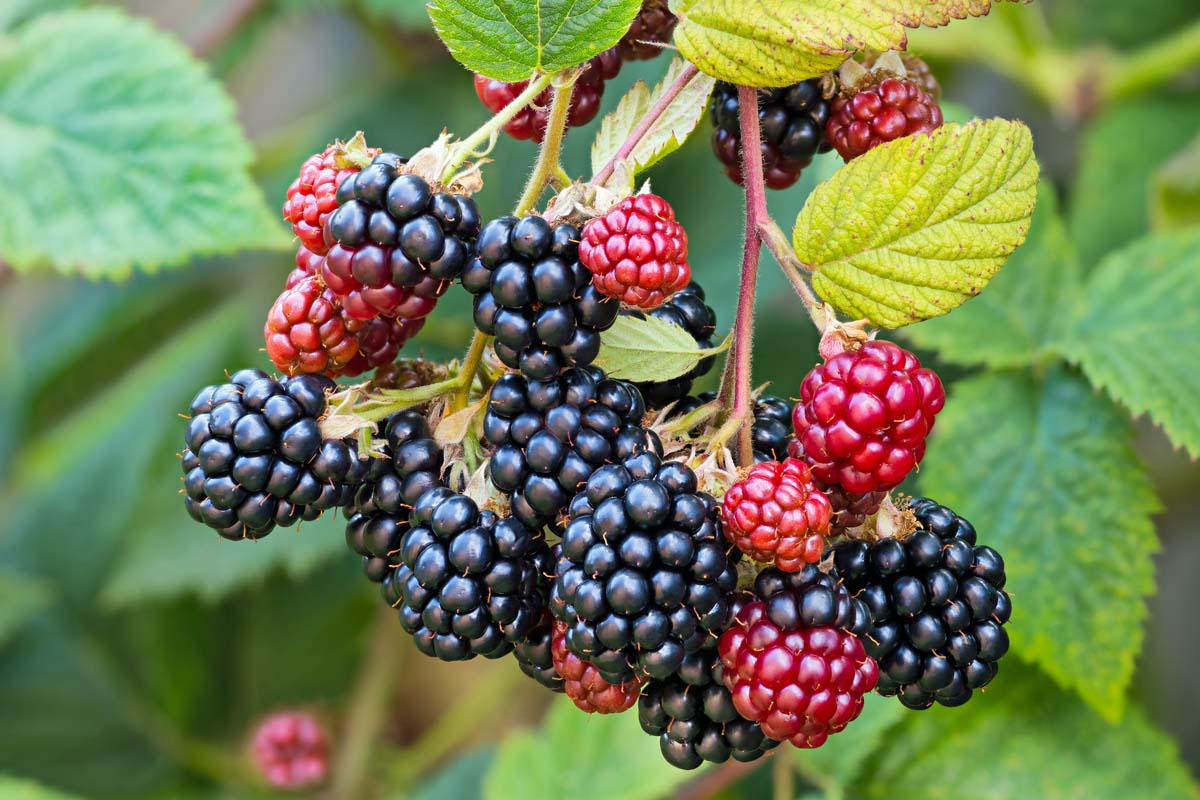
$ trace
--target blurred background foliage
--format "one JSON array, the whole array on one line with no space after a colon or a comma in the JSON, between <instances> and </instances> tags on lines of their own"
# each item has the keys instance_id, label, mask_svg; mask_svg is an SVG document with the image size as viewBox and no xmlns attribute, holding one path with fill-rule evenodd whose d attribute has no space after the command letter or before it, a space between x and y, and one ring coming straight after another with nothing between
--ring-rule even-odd
<instances>
[{"instance_id":1,"label":"blurred background foliage","mask_svg":"<svg viewBox=\"0 0 1200 800\"><path fill-rule=\"evenodd\" d=\"M1126 421L1071 369L1040 358L1028 375L994 368L1022 365L1060 330L1057 275L1090 273L1103 256L1152 230L1195 225L1200 204L1200 74L1168 63L1168 82L1133 77L1108 95L1089 90L1089 69L1170 39L1196 63L1200 20L1193 0L1043 2L912 35L912 49L932 61L955 117L1006 115L1031 124L1046 181L1031 241L983 298L945 319L915 327L909 338L951 383L951 408L917 482L976 522L985 540L1005 495L970 500L995 469L1024 477L1019 555L1040 602L1056 583L1091 580L1056 559L1129 562L1082 608L1048 602L1027 613L1052 615L1067 640L1028 642L1023 654L1051 672L1010 659L996 685L967 709L905 714L896 702L870 702L864 718L816 753L780 753L788 771L741 764L685 774L666 766L632 715L591 719L550 698L510 662L439 665L415 653L346 550L338 521L330 518L244 545L220 542L188 519L177 495L180 418L195 388L241 366L265 367L260 322L292 264L277 208L302 159L361 128L372 144L412 153L447 128L463 136L486 119L467 75L437 43L418 0L134 0L118 4L205 58L224 91L194 70L180 47L111 13L78 19L35 17L82 4L71 0L0 0L0 161L16 194L51 171L62 191L26 213L5 202L0 257L0 729L0 797L251 798L266 794L243 759L247 731L262 714L284 706L311 709L330 727L336 747L330 798L759 797L899 798L1192 797L1200 757L1200 627L1196 627L1200 467L1145 419L1135 422L1132 451L1070 451ZM651 179L689 228L694 270L726 328L735 303L742 199L708 151L707 123L681 152L654 169ZM29 117L53 115L82 102L115 105L141 91L156 93L164 117L128 119L124 137L98 146L136 156L148 180L89 174L96 158L12 134ZM816 357L812 329L780 274L763 267L754 379L790 396ZM152 179L179 180L172 106L213 127L212 152L195 157L221 191L165 192ZM510 208L534 154L530 144L501 139L478 200L486 219ZM456 356L470 336L466 293L451 291L412 348L438 360ZM793 220L808 191L838 165L827 155L807 170L800 186L770 198L776 219ZM57 51L76 62L34 109L37 58ZM605 93L609 109L636 78L655 82L664 62L628 65ZM1021 384L1056 386L1064 407L1022 409ZM148 211L136 220L106 206L106 192L139 192ZM182 242L201 255L147 275L128 266L180 261L162 255ZM568 137L568 170L587 167L587 130ZM1047 441L1033 441L1020 419L1064 418ZM111 81L111 61L136 57L145 80ZM13 270L49 250L69 273ZM41 27L35 50L19 34L29 20ZM1142 620L1139 596L1150 589L1152 565L1157 589ZM1090 647L1070 632L1081 625L1099 638ZM93 264L119 279L84 280ZM249 161L266 204L242 175ZM1109 646L1129 655L1115 667L1105 660ZM247 139L221 121L235 112Z\"/></svg>"}]
</instances>

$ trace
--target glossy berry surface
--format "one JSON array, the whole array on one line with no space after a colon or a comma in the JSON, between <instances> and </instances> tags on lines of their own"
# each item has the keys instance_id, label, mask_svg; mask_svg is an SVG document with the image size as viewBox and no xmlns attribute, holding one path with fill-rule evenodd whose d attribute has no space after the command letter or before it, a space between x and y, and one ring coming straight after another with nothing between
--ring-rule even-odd
<instances>
[{"instance_id":1,"label":"glossy berry surface","mask_svg":"<svg viewBox=\"0 0 1200 800\"><path fill-rule=\"evenodd\" d=\"M356 333L360 324L352 320L349 328L343 316L339 298L326 290L316 277L306 277L284 291L273 304L267 316L264 331L267 353L276 367L285 374L324 373L336 378L358 353L359 343Z\"/></svg>"},{"instance_id":2,"label":"glossy berry surface","mask_svg":"<svg viewBox=\"0 0 1200 800\"><path fill-rule=\"evenodd\" d=\"M704 290L697 282L693 281L648 314L652 316L682 328L690 334L700 348L713 348L716 328L716 311L706 303ZM693 369L681 376L663 381L639 382L635 384L641 392L649 409L658 410L685 398L691 390L695 380L708 374L714 365L715 357L708 357L699 362ZM641 316L643 312L623 310L622 314Z\"/></svg>"},{"instance_id":3,"label":"glossy berry surface","mask_svg":"<svg viewBox=\"0 0 1200 800\"><path fill-rule=\"evenodd\" d=\"M926 498L914 498L910 505L921 528L903 541L888 538L871 545L856 540L834 548L834 564L843 583L869 608L873 622L863 641L868 653L880 663L879 694L898 696L905 707L926 709L936 702L949 706L962 705L997 675L999 659L1008 651L1009 641L1004 626L1012 613L1011 601L1005 589L1004 559L992 548L976 544L975 528L952 511Z\"/></svg>"},{"instance_id":4,"label":"glossy berry surface","mask_svg":"<svg viewBox=\"0 0 1200 800\"><path fill-rule=\"evenodd\" d=\"M814 156L829 149L825 136L825 125L830 113L830 104L822 95L818 79L811 79L788 87L760 90L758 97L760 123L763 140L760 144L766 185L773 189L784 189L793 185ZM714 93L711 113L715 128L712 141L714 152L725 167L726 174L738 185L742 184L742 147L739 117L739 101L736 86L719 82Z\"/></svg>"},{"instance_id":5,"label":"glossy berry surface","mask_svg":"<svg viewBox=\"0 0 1200 800\"><path fill-rule=\"evenodd\" d=\"M928 133L943 125L942 113L937 101L910 79L886 78L877 84L859 89L849 96L841 96L833 99L832 110L825 128L828 140L846 162L883 143L918 133Z\"/></svg>"},{"instance_id":6,"label":"glossy berry surface","mask_svg":"<svg viewBox=\"0 0 1200 800\"><path fill-rule=\"evenodd\" d=\"M827 484L838 484L850 493L863 494L891 489L900 484L924 457L926 438L946 400L942 383L932 369L922 368L916 356L894 344L877 340L868 342L858 351L844 352L813 368L804 379L793 415L796 438L815 479Z\"/></svg>"},{"instance_id":7,"label":"glossy berry surface","mask_svg":"<svg viewBox=\"0 0 1200 800\"><path fill-rule=\"evenodd\" d=\"M729 622L730 596L736 584L736 569L722 539L717 504L710 496L698 492L696 475L683 463L663 461L655 454L645 454L596 470L572 503L571 520L564 531L550 605L553 614L567 625L566 645L577 656L593 663L609 683L621 683L636 677L666 678L676 672L689 654L697 652Z\"/></svg>"},{"instance_id":8,"label":"glossy berry surface","mask_svg":"<svg viewBox=\"0 0 1200 800\"><path fill-rule=\"evenodd\" d=\"M614 684L605 680L594 666L568 650L565 639L566 625L560 621L553 626L552 641L552 662L556 673L561 676L563 691L580 710L589 713L611 714L624 712L637 703L641 689L641 681L635 680Z\"/></svg>"},{"instance_id":9,"label":"glossy berry surface","mask_svg":"<svg viewBox=\"0 0 1200 800\"><path fill-rule=\"evenodd\" d=\"M627 382L607 379L599 368L573 368L554 378L538 382L516 374L503 375L491 389L483 424L485 439L496 448L488 465L491 484L509 496L513 515L536 531L548 526L561 530L560 519L574 496L598 468L643 452L662 453L658 438L638 425L646 410L639 392Z\"/></svg>"},{"instance_id":10,"label":"glossy berry surface","mask_svg":"<svg viewBox=\"0 0 1200 800\"><path fill-rule=\"evenodd\" d=\"M385 367L393 363L406 343L418 334L425 324L424 317L411 320L389 317L380 317L364 322L347 318L347 327L357 327L356 338L358 346L358 353L342 370L340 375L353 377L375 368Z\"/></svg>"},{"instance_id":11,"label":"glossy berry surface","mask_svg":"<svg viewBox=\"0 0 1200 800\"><path fill-rule=\"evenodd\" d=\"M618 299L627 305L647 310L659 307L672 295L689 284L691 272L688 262L688 241L686 232L676 219L674 211L665 199L653 194L639 194L624 199L604 215L591 220L583 227L578 259L594 274L593 283L602 294Z\"/></svg>"},{"instance_id":12,"label":"glossy berry surface","mask_svg":"<svg viewBox=\"0 0 1200 800\"><path fill-rule=\"evenodd\" d=\"M795 459L789 458L782 462L769 461L755 465L745 476L730 487L722 501L721 514L726 538L747 556L757 561L775 564L781 571L794 572L821 560L829 532L832 511L828 498L814 486L807 465Z\"/></svg>"},{"instance_id":13,"label":"glossy berry surface","mask_svg":"<svg viewBox=\"0 0 1200 800\"><path fill-rule=\"evenodd\" d=\"M742 717L734 706L732 695L723 682L724 670L715 640L696 653L689 656L677 674L662 680L650 680L644 687L638 706L639 720L643 730L659 739L660 751L667 762L680 769L695 769L704 762L723 763L731 759L743 762L754 762L780 743L765 735L758 724Z\"/></svg>"},{"instance_id":14,"label":"glossy berry surface","mask_svg":"<svg viewBox=\"0 0 1200 800\"><path fill-rule=\"evenodd\" d=\"M767 461L782 461L787 457L789 444L793 441L792 414L792 403L778 396L764 395L756 399L752 429L752 437L756 464Z\"/></svg>"},{"instance_id":15,"label":"glossy berry surface","mask_svg":"<svg viewBox=\"0 0 1200 800\"><path fill-rule=\"evenodd\" d=\"M263 538L278 525L289 526L299 521L316 519L322 511L349 503L367 468L358 458L354 441L322 440L319 420L326 410L326 393L336 385L325 377L306 375L278 381L256 369L235 372L228 383L205 387L193 398L182 457L186 509L193 518L216 530L224 539Z\"/></svg>"},{"instance_id":16,"label":"glossy berry surface","mask_svg":"<svg viewBox=\"0 0 1200 800\"><path fill-rule=\"evenodd\" d=\"M615 46L593 57L577 81L571 99L567 123L569 127L580 127L592 121L598 114L606 82L616 77L620 70L622 58ZM543 141L548 124L553 91L548 87L531 105L520 111L502 129L512 137L519 140L532 140L539 144ZM528 88L528 81L508 83L476 74L474 80L476 94L487 109L495 114L500 112Z\"/></svg>"},{"instance_id":17,"label":"glossy berry surface","mask_svg":"<svg viewBox=\"0 0 1200 800\"><path fill-rule=\"evenodd\" d=\"M401 536L397 550L400 562L385 585L385 596L391 591L400 621L422 653L446 661L468 660L477 656L496 658L512 652L514 643L520 641L541 620L545 602L542 582L550 567L550 551L542 540L514 518L500 518L491 511L481 511L472 500L441 486L427 490L412 507L409 529Z\"/></svg>"},{"instance_id":18,"label":"glossy berry surface","mask_svg":"<svg viewBox=\"0 0 1200 800\"><path fill-rule=\"evenodd\" d=\"M560 693L564 691L564 681L562 675L556 669L552 650L555 622L547 609L540 620L527 634L514 644L513 655L523 673L551 691Z\"/></svg>"},{"instance_id":19,"label":"glossy berry surface","mask_svg":"<svg viewBox=\"0 0 1200 800\"><path fill-rule=\"evenodd\" d=\"M755 597L740 608L729 628L722 634L719 645L725 684L732 694L734 706L741 716L759 723L767 736L804 748L820 747L830 735L842 730L861 713L864 695L875 687L879 669L853 631L867 625L868 612L829 576L810 565L799 573L783 573L770 567L759 574L755 584Z\"/></svg>"},{"instance_id":20,"label":"glossy berry surface","mask_svg":"<svg viewBox=\"0 0 1200 800\"><path fill-rule=\"evenodd\" d=\"M310 714L303 712L278 712L270 715L260 722L254 732L250 747L252 760L258 772L269 785L278 790L292 791L310 788L324 782L329 772L330 747L326 734L317 720Z\"/></svg>"},{"instance_id":21,"label":"glossy berry surface","mask_svg":"<svg viewBox=\"0 0 1200 800\"><path fill-rule=\"evenodd\" d=\"M318 255L323 255L327 250L323 228L330 215L337 207L336 191L345 179L357 173L360 168L346 158L346 147L340 143L334 143L322 152L309 157L302 165L298 176L288 188L283 210L284 217L291 223L293 232L299 239L303 247ZM369 158L379 154L379 149L364 151Z\"/></svg>"},{"instance_id":22,"label":"glossy berry surface","mask_svg":"<svg viewBox=\"0 0 1200 800\"><path fill-rule=\"evenodd\" d=\"M504 364L535 380L552 379L568 367L590 365L600 352L600 333L614 325L619 309L619 302L600 293L592 284L592 275L579 261L579 230L568 224L552 226L539 216L499 218L487 224L479 236L476 256L463 272L463 284L474 296L474 320L479 331L496 336L495 352Z\"/></svg>"},{"instance_id":23,"label":"glossy berry surface","mask_svg":"<svg viewBox=\"0 0 1200 800\"><path fill-rule=\"evenodd\" d=\"M640 12L635 18L630 28L617 45L617 50L623 61L647 60L655 58L664 51L663 45L670 41L678 20L669 10L667 0L644 0Z\"/></svg>"}]
</instances>

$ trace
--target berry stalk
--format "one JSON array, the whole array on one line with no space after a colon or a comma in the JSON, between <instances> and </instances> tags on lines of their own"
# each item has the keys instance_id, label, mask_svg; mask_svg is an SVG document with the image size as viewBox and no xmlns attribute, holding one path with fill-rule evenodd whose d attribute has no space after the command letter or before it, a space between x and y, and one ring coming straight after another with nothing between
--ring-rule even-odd
<instances>
[{"instance_id":1,"label":"berry stalk","mask_svg":"<svg viewBox=\"0 0 1200 800\"><path fill-rule=\"evenodd\" d=\"M454 396L451 405L451 411L458 411L467 406L474 377L478 371L490 337L486 334L477 330L473 336L468 351L464 357L459 376L461 383Z\"/></svg>"},{"instance_id":2,"label":"berry stalk","mask_svg":"<svg viewBox=\"0 0 1200 800\"><path fill-rule=\"evenodd\" d=\"M546 187L557 174L561 167L560 161L561 151L570 112L571 97L575 89L575 83L573 79L554 90L546 133L532 174L514 212L515 216L522 216L536 207L540 198Z\"/></svg>"},{"instance_id":3,"label":"berry stalk","mask_svg":"<svg viewBox=\"0 0 1200 800\"><path fill-rule=\"evenodd\" d=\"M527 88L490 120L465 139L456 145L457 153L443 171L442 179L447 182L467 159L473 156L477 149L493 140L504 126L510 122L518 113L535 101L538 96L549 86L555 75L547 74L532 80Z\"/></svg>"}]
</instances>

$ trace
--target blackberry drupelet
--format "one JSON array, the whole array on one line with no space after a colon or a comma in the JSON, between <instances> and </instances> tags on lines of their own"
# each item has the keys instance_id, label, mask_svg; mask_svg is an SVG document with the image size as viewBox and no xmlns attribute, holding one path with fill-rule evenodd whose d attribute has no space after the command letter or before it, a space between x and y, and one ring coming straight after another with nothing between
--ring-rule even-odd
<instances>
[{"instance_id":1,"label":"blackberry drupelet","mask_svg":"<svg viewBox=\"0 0 1200 800\"><path fill-rule=\"evenodd\" d=\"M794 184L814 156L831 149L825 137L825 125L830 113L830 103L823 97L819 79L814 78L788 87L759 90L759 113L762 137L761 147L766 185L774 189L784 189ZM714 151L725 166L726 173L736 184L743 184L738 89L732 84L718 82L712 101L712 117L715 127L712 143Z\"/></svg>"},{"instance_id":2,"label":"blackberry drupelet","mask_svg":"<svg viewBox=\"0 0 1200 800\"><path fill-rule=\"evenodd\" d=\"M229 383L204 387L192 401L182 457L185 476L185 504L189 515L230 539L263 538L277 525L289 526L298 521L316 519L323 511L348 503L366 471L366 465L358 459L354 441L323 440L318 422L326 410L326 392L337 386L330 379L308 375L278 381L257 369L246 369L233 374Z\"/></svg>"},{"instance_id":3,"label":"blackberry drupelet","mask_svg":"<svg viewBox=\"0 0 1200 800\"><path fill-rule=\"evenodd\" d=\"M666 678L680 669L688 655L697 652L729 622L730 596L738 581L734 561L722 539L716 500L698 491L696 475L683 463L667 462L649 452L597 470L571 504L571 520L564 531L549 607L567 626L566 645L574 654L592 663L609 683L622 683L635 677Z\"/></svg>"},{"instance_id":4,"label":"blackberry drupelet","mask_svg":"<svg viewBox=\"0 0 1200 800\"><path fill-rule=\"evenodd\" d=\"M943 116L937 100L925 91L917 79L886 77L873 84L856 87L847 94L834 99L825 130L829 142L847 162L882 144L906 136L933 131L943 125Z\"/></svg>"},{"instance_id":5,"label":"blackberry drupelet","mask_svg":"<svg viewBox=\"0 0 1200 800\"><path fill-rule=\"evenodd\" d=\"M724 763L730 758L743 762L755 761L780 743L765 736L759 724L741 717L734 705L732 695L723 683L724 669L720 659L717 642L714 640L699 651L687 657L678 673L661 680L651 680L644 686L639 703L639 720L644 731L659 738L660 749L667 762L681 769L695 769L705 762Z\"/></svg>"},{"instance_id":6,"label":"blackberry drupelet","mask_svg":"<svg viewBox=\"0 0 1200 800\"><path fill-rule=\"evenodd\" d=\"M598 467L644 452L662 452L658 438L638 425L646 410L638 389L623 381L607 379L597 367L573 368L556 377L542 382L514 374L505 375L492 387L483 424L485 438L497 448L490 459L489 474L493 485L510 496L512 514L536 532L548 526L561 530L559 519L578 490Z\"/></svg>"},{"instance_id":7,"label":"blackberry drupelet","mask_svg":"<svg viewBox=\"0 0 1200 800\"><path fill-rule=\"evenodd\" d=\"M947 706L962 705L997 675L999 659L1008 651L1009 639L1003 627L1011 615L1011 600L1005 591L1004 559L990 547L977 545L974 526L948 509L926 498L914 498L910 505L921 528L902 542L889 537L869 546L858 540L834 548L834 563L841 580L870 610L873 622L863 641L868 653L880 663L879 694L897 696L909 708L924 709L937 702Z\"/></svg>"},{"instance_id":8,"label":"blackberry drupelet","mask_svg":"<svg viewBox=\"0 0 1200 800\"><path fill-rule=\"evenodd\" d=\"M713 338L716 326L716 315L714 310L705 303L705 295L701 286L693 281L674 295L662 305L648 313L652 316L685 329L696 341L700 348L711 348L714 344ZM666 381L636 383L650 409L655 410L663 408L686 397L691 390L694 381L710 373L716 357L707 357L686 374ZM644 312L625 310L621 313L642 317Z\"/></svg>"},{"instance_id":9,"label":"blackberry drupelet","mask_svg":"<svg viewBox=\"0 0 1200 800\"><path fill-rule=\"evenodd\" d=\"M503 363L533 379L551 379L570 366L589 366L599 353L600 333L613 325L619 310L619 301L604 296L592 284L592 275L579 261L579 230L568 224L552 226L539 216L501 218L488 223L479 236L476 256L463 271L463 285L475 296L474 319L479 330L496 337L495 352Z\"/></svg>"},{"instance_id":10,"label":"blackberry drupelet","mask_svg":"<svg viewBox=\"0 0 1200 800\"><path fill-rule=\"evenodd\" d=\"M552 650L555 623L553 618L547 610L534 628L520 640L514 643L513 655L523 673L545 687L555 692L565 692L564 680L555 667Z\"/></svg>"},{"instance_id":11,"label":"blackberry drupelet","mask_svg":"<svg viewBox=\"0 0 1200 800\"><path fill-rule=\"evenodd\" d=\"M603 678L595 666L572 653L566 646L566 624L559 621L553 625L551 654L554 671L561 677L563 691L579 709L587 713L607 714L624 712L633 706L638 700L642 685L641 680L633 679L623 683L611 683Z\"/></svg>"}]
</instances>

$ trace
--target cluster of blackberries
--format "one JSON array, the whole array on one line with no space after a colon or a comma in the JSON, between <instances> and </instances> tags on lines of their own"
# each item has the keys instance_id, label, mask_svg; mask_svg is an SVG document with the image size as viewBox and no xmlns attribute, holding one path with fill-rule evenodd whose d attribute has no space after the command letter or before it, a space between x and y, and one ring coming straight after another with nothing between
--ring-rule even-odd
<instances>
[{"instance_id":1,"label":"cluster of blackberries","mask_svg":"<svg viewBox=\"0 0 1200 800\"><path fill-rule=\"evenodd\" d=\"M639 316L645 313L684 329L693 337L700 348L712 348L716 325L716 315L714 310L706 304L704 291L698 283L693 281L670 297L666 302L649 312L626 310L621 313ZM649 409L655 410L663 408L686 397L691 390L694 381L710 372L715 361L715 357L708 357L699 362L693 369L681 376L664 381L642 382L635 384L641 392Z\"/></svg>"},{"instance_id":2,"label":"cluster of blackberries","mask_svg":"<svg viewBox=\"0 0 1200 800\"><path fill-rule=\"evenodd\" d=\"M503 363L537 380L553 378L569 366L589 366L600 351L600 333L613 325L619 310L619 301L604 296L593 286L591 273L579 263L579 229L567 224L552 226L538 215L521 218L505 217L489 222L480 233L475 255L462 274L463 285L475 296L474 319L479 330L496 337L495 352Z\"/></svg>"},{"instance_id":3,"label":"cluster of blackberries","mask_svg":"<svg viewBox=\"0 0 1200 800\"><path fill-rule=\"evenodd\" d=\"M319 376L303 376L279 381L254 368L236 372L228 383L204 387L192 401L182 457L187 513L229 539L262 538L275 527L317 518L322 512L348 502L365 470L351 441L323 440L318 421L326 411L326 394L335 384Z\"/></svg>"}]
</instances>

